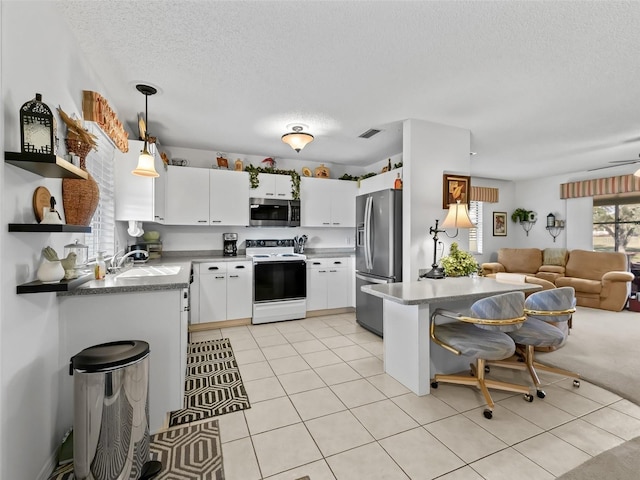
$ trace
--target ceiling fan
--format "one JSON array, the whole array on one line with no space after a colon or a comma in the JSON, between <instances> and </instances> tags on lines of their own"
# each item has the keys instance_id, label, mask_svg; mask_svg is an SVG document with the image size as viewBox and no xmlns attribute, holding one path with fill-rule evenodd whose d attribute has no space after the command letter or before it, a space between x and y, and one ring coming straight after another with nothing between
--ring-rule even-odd
<instances>
[{"instance_id":1,"label":"ceiling fan","mask_svg":"<svg viewBox=\"0 0 640 480\"><path fill-rule=\"evenodd\" d=\"M638 159L623 160L609 161L610 165L594 168L587 170L588 171L594 171L599 170L616 167L640 163L640 154Z\"/></svg>"}]
</instances>

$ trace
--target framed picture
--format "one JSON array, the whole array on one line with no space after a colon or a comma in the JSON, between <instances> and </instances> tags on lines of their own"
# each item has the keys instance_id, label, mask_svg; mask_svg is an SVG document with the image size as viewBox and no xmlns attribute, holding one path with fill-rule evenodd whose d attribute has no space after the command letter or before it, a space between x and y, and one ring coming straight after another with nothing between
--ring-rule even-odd
<instances>
[{"instance_id":1,"label":"framed picture","mask_svg":"<svg viewBox=\"0 0 640 480\"><path fill-rule=\"evenodd\" d=\"M493 212L493 236L507 236L507 212Z\"/></svg>"},{"instance_id":2,"label":"framed picture","mask_svg":"<svg viewBox=\"0 0 640 480\"><path fill-rule=\"evenodd\" d=\"M470 177L457 175L443 174L443 209L448 209L450 204L454 204L458 201L463 204L469 204Z\"/></svg>"}]
</instances>

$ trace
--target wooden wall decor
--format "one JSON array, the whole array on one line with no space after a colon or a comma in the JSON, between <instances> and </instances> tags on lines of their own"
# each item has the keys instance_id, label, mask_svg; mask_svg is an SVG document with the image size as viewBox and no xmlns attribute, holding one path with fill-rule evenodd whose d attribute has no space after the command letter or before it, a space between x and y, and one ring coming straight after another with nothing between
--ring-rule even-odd
<instances>
[{"instance_id":1,"label":"wooden wall decor","mask_svg":"<svg viewBox=\"0 0 640 480\"><path fill-rule=\"evenodd\" d=\"M125 130L123 125L115 113L109 105L106 99L96 92L84 90L82 105L84 120L96 122L114 143L118 149L124 152L128 152L128 134Z\"/></svg>"}]
</instances>

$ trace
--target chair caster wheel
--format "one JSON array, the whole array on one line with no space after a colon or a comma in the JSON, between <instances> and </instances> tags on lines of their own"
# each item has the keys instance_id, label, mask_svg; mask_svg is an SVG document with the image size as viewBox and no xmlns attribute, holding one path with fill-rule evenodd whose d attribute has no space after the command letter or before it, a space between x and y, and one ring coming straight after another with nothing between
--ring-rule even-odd
<instances>
[{"instance_id":1,"label":"chair caster wheel","mask_svg":"<svg viewBox=\"0 0 640 480\"><path fill-rule=\"evenodd\" d=\"M488 419L492 419L492 411L488 409L485 409L483 412L484 417Z\"/></svg>"},{"instance_id":2,"label":"chair caster wheel","mask_svg":"<svg viewBox=\"0 0 640 480\"><path fill-rule=\"evenodd\" d=\"M545 398L546 394L543 390L537 390L536 395L537 393L538 398Z\"/></svg>"},{"instance_id":3,"label":"chair caster wheel","mask_svg":"<svg viewBox=\"0 0 640 480\"><path fill-rule=\"evenodd\" d=\"M438 383L437 381L433 381L432 383L431 381L431 388L436 389L438 388Z\"/></svg>"},{"instance_id":4,"label":"chair caster wheel","mask_svg":"<svg viewBox=\"0 0 640 480\"><path fill-rule=\"evenodd\" d=\"M573 380L573 385L575 388L579 388L580 386L580 381L578 380Z\"/></svg>"},{"instance_id":5,"label":"chair caster wheel","mask_svg":"<svg viewBox=\"0 0 640 480\"><path fill-rule=\"evenodd\" d=\"M534 398L533 395L529 394L524 394L524 400L530 403L533 402Z\"/></svg>"}]
</instances>

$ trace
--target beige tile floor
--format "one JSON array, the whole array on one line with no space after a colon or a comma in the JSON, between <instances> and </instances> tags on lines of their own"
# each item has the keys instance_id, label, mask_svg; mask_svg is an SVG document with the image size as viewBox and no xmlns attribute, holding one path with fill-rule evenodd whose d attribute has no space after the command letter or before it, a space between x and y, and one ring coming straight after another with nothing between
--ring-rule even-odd
<instances>
[{"instance_id":1,"label":"beige tile floor","mask_svg":"<svg viewBox=\"0 0 640 480\"><path fill-rule=\"evenodd\" d=\"M520 394L492 392L496 405L492 421L483 417L484 404L481 394L475 388L442 384L429 395L420 398L384 373L382 340L356 324L354 314L340 314L293 321L210 330L191 334L191 341L230 338L252 408L219 417L225 475L226 480L295 479L307 475L313 480L433 479L454 480L553 479L598 454L640 434L640 407L583 380L580 388L573 387L572 380L554 375L543 376L547 398L525 402ZM490 374L508 380L527 382L522 372L494 368Z\"/></svg>"}]
</instances>

